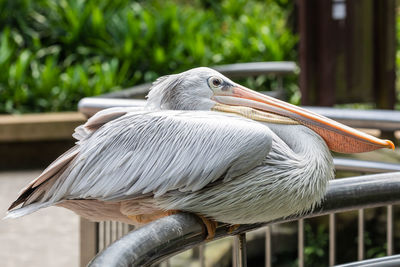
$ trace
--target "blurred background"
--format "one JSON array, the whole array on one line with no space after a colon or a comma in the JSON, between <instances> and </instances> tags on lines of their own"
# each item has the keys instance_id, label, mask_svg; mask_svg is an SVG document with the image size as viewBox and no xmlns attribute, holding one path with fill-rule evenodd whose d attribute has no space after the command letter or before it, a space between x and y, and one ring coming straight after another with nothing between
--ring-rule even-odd
<instances>
[{"instance_id":1,"label":"blurred background","mask_svg":"<svg viewBox=\"0 0 400 267\"><path fill-rule=\"evenodd\" d=\"M254 90L269 91L284 88L284 98L294 104L365 109L400 109L400 81L395 78L400 69L400 18L397 0L364 0L356 1L334 0L249 0L198 0L194 1L176 0L155 0L143 1L121 0L0 0L0 115L0 209L3 214L11 201L22 187L57 156L74 143L71 136L74 127L84 122L86 118L76 112L78 101L85 97L99 95L154 81L159 76L183 71L197 66L210 66L246 62L277 61L294 61L298 67L294 74L284 76L281 85L274 76L264 75L236 80ZM79 266L79 218L71 212L56 208L49 209L14 221L0 221L0 256L5 262L5 266ZM326 266L328 239L326 219L306 221L306 263L311 266ZM338 228L346 246L339 248L338 263L354 260L356 241L354 235L354 216L348 214L342 218ZM384 235L381 229L372 227L366 234L366 258L385 255ZM288 249L291 240L286 238L289 225L281 234L287 243L278 246L274 262L286 266L296 265L296 251ZM399 163L400 154L384 152L380 154L367 154L364 158ZM383 210L375 209L367 212L368 224L373 225L382 218ZM398 142L399 135L390 132L382 134Z\"/></svg>"}]
</instances>

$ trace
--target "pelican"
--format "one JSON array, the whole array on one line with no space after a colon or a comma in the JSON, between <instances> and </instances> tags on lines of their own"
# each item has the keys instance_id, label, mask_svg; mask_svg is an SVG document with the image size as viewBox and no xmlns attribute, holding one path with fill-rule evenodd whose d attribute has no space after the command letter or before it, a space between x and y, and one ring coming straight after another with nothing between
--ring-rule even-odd
<instances>
[{"instance_id":1,"label":"pelican","mask_svg":"<svg viewBox=\"0 0 400 267\"><path fill-rule=\"evenodd\" d=\"M334 168L330 150L345 153L365 152L381 148L394 148L392 141L379 139L312 112L251 90L236 83L214 70L203 67L176 74L162 77L155 81L149 94L146 108L112 108L98 112L83 125L77 127L73 135L77 140L76 145L58 158L22 191L16 201L12 203L6 217L12 218L21 216L52 205L68 208L84 217L95 221L114 220L140 225L180 211L193 213L203 217L210 235L213 229L207 221L235 224L258 223L305 212L313 208L322 201L329 180L334 178Z\"/></svg>"}]
</instances>

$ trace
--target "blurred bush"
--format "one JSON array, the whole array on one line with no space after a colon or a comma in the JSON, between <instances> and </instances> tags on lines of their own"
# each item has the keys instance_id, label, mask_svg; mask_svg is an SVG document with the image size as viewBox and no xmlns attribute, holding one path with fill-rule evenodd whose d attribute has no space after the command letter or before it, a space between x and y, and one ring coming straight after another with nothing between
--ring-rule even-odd
<instances>
[{"instance_id":1,"label":"blurred bush","mask_svg":"<svg viewBox=\"0 0 400 267\"><path fill-rule=\"evenodd\" d=\"M206 66L239 62L293 60L297 57L295 47L297 39L286 26L287 16L292 4L286 0L248 1L242 0L164 1L160 0L144 1L110 0L0 0L0 113L14 113L71 110L76 110L76 104L82 97L96 95L150 81L161 75L182 71L195 66Z\"/></svg>"}]
</instances>

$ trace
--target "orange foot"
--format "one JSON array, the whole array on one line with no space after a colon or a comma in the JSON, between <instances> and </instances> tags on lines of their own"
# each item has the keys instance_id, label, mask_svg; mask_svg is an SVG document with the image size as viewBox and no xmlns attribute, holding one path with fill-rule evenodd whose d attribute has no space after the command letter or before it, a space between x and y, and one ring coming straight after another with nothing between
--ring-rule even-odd
<instances>
[{"instance_id":1,"label":"orange foot","mask_svg":"<svg viewBox=\"0 0 400 267\"><path fill-rule=\"evenodd\" d=\"M158 212L150 214L129 215L127 216L136 224L140 224L138 225L145 224L146 224L155 220L178 213L180 211L176 210L167 210L169 211Z\"/></svg>"},{"instance_id":2,"label":"orange foot","mask_svg":"<svg viewBox=\"0 0 400 267\"><path fill-rule=\"evenodd\" d=\"M207 218L203 216L199 215L197 215L202 221L203 222L205 226L207 231L207 235L206 239L207 241L212 240L215 236L216 228L218 224L219 223L215 221Z\"/></svg>"},{"instance_id":3,"label":"orange foot","mask_svg":"<svg viewBox=\"0 0 400 267\"><path fill-rule=\"evenodd\" d=\"M232 233L239 228L240 224L234 224L236 225L231 225L228 230L228 233L231 234Z\"/></svg>"}]
</instances>

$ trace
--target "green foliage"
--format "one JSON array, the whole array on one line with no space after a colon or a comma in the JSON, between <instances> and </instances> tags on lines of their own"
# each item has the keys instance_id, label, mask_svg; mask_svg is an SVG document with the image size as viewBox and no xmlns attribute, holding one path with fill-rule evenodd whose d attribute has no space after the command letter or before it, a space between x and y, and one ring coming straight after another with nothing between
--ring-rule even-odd
<instances>
[{"instance_id":1,"label":"green foliage","mask_svg":"<svg viewBox=\"0 0 400 267\"><path fill-rule=\"evenodd\" d=\"M182 71L195 66L206 66L239 62L289 60L296 59L295 47L297 40L286 26L287 12L291 5L286 1L242 1L227 0L221 1L203 0L194 3L183 1L78 0L0 0L0 41L0 113L33 112L67 110L75 110L77 103L82 97L96 95L151 81L161 75Z\"/></svg>"},{"instance_id":2,"label":"green foliage","mask_svg":"<svg viewBox=\"0 0 400 267\"><path fill-rule=\"evenodd\" d=\"M387 247L386 243L384 246L380 245L377 245L376 242L372 242L374 241L372 237L370 232L366 231L365 230L364 237L364 242L366 250L366 258L377 258L381 257L386 256Z\"/></svg>"},{"instance_id":3,"label":"green foliage","mask_svg":"<svg viewBox=\"0 0 400 267\"><path fill-rule=\"evenodd\" d=\"M328 254L326 253L328 249L328 245L329 235L327 231L327 228L325 224L319 224L314 231L311 226L307 221L304 225L305 237L306 241L304 250L305 262L306 266L326 266L328 261Z\"/></svg>"}]
</instances>

